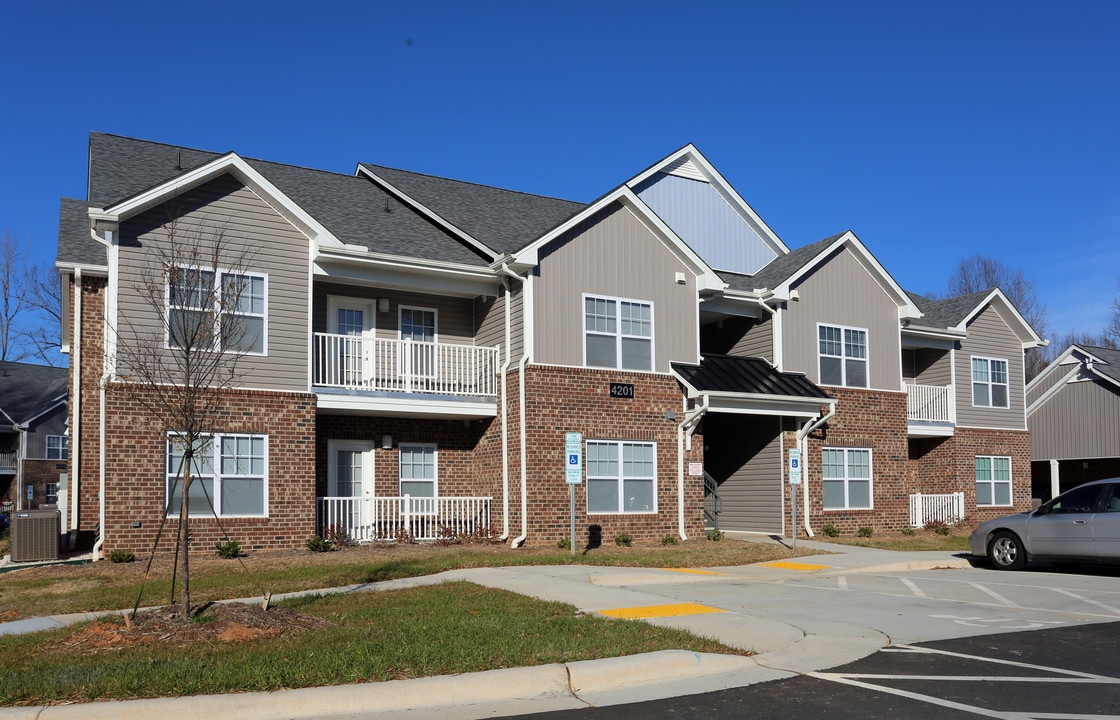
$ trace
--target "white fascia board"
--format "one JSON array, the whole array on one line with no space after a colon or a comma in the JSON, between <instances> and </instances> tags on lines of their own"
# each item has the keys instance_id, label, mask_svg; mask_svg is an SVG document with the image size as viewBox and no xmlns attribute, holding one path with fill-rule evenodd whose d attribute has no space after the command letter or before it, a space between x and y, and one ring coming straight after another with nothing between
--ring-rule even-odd
<instances>
[{"instance_id":1,"label":"white fascia board","mask_svg":"<svg viewBox=\"0 0 1120 720\"><path fill-rule=\"evenodd\" d=\"M715 271L709 266L654 213L630 188L624 185L617 188L599 199L568 220L513 254L514 264L531 267L538 265L540 249L617 201L630 211L680 260L696 275L697 291L722 290L726 285Z\"/></svg>"},{"instance_id":2,"label":"white fascia board","mask_svg":"<svg viewBox=\"0 0 1120 720\"><path fill-rule=\"evenodd\" d=\"M1043 382L1052 374L1058 371L1060 367L1074 365L1080 366L1082 361L1079 357L1075 356L1074 352L1079 352L1084 355L1089 355L1076 345L1071 345L1064 350L1061 354L1052 361L1033 379L1025 386L1025 392L1029 394L1033 387Z\"/></svg>"},{"instance_id":3,"label":"white fascia board","mask_svg":"<svg viewBox=\"0 0 1120 720\"><path fill-rule=\"evenodd\" d=\"M698 168L718 194L749 224L755 226L764 242L778 255L788 254L790 250L773 231L693 144L690 143L634 177L624 185L633 188L659 172L683 159L689 160Z\"/></svg>"},{"instance_id":4,"label":"white fascia board","mask_svg":"<svg viewBox=\"0 0 1120 720\"><path fill-rule=\"evenodd\" d=\"M229 153L221 157L110 207L96 216L91 209L91 221L119 222L158 205L169 199L201 185L226 173L231 174L260 196L305 235L320 245L341 247L343 243L336 238L323 226L244 160L235 153Z\"/></svg>"},{"instance_id":5,"label":"white fascia board","mask_svg":"<svg viewBox=\"0 0 1120 720\"><path fill-rule=\"evenodd\" d=\"M966 338L967 334L956 329L927 327L911 324L901 328L902 347L915 348L930 348L951 349L954 343Z\"/></svg>"},{"instance_id":6,"label":"white fascia board","mask_svg":"<svg viewBox=\"0 0 1120 720\"><path fill-rule=\"evenodd\" d=\"M764 311L760 307L758 298L747 296L739 296L733 295L728 292L700 298L699 312L710 312L728 316L756 318L761 318Z\"/></svg>"},{"instance_id":7,"label":"white fascia board","mask_svg":"<svg viewBox=\"0 0 1120 720\"><path fill-rule=\"evenodd\" d=\"M1049 342L1038 336L1032 328L1000 289L996 288L968 314L956 328L967 332L967 325L980 314L986 306L997 302L1011 313L1017 327L1010 328L1020 340L1024 349L1048 346Z\"/></svg>"},{"instance_id":8,"label":"white fascia board","mask_svg":"<svg viewBox=\"0 0 1120 720\"><path fill-rule=\"evenodd\" d=\"M329 277L396 287L407 290L424 290L465 297L496 293L501 280L497 272L489 268L373 253L345 248L341 249L323 249L313 258L313 272L316 277Z\"/></svg>"},{"instance_id":9,"label":"white fascia board","mask_svg":"<svg viewBox=\"0 0 1120 720\"><path fill-rule=\"evenodd\" d=\"M1025 410L1025 417L1028 418L1039 408L1068 385L1071 381L1075 380L1081 371L1081 365L1071 367L1062 379L1057 382L1034 401L1029 404Z\"/></svg>"},{"instance_id":10,"label":"white fascia board","mask_svg":"<svg viewBox=\"0 0 1120 720\"><path fill-rule=\"evenodd\" d=\"M478 419L497 417L497 401L485 401L461 400L445 397L432 397L361 396L354 394L338 394L322 392L317 394L317 409L329 410L348 415L377 416L435 419Z\"/></svg>"},{"instance_id":11,"label":"white fascia board","mask_svg":"<svg viewBox=\"0 0 1120 720\"><path fill-rule=\"evenodd\" d=\"M490 257L491 261L497 259L500 254L418 201L360 163L355 172L355 176L363 176L370 180L403 203L441 228Z\"/></svg>"},{"instance_id":12,"label":"white fascia board","mask_svg":"<svg viewBox=\"0 0 1120 720\"><path fill-rule=\"evenodd\" d=\"M803 417L816 417L820 415L820 407L826 405L835 407L836 399L807 398L740 393L709 392L704 394L708 396L708 412L719 412L733 414L768 415Z\"/></svg>"},{"instance_id":13,"label":"white fascia board","mask_svg":"<svg viewBox=\"0 0 1120 720\"><path fill-rule=\"evenodd\" d=\"M63 273L75 274L79 270L85 275L97 277L106 277L108 274L108 265L95 265L83 263L73 263L62 261L56 261L55 267Z\"/></svg>"},{"instance_id":14,"label":"white fascia board","mask_svg":"<svg viewBox=\"0 0 1120 720\"><path fill-rule=\"evenodd\" d=\"M31 423L55 410L61 405L65 405L68 398L68 394L64 394L55 398L50 405L34 416L24 421L22 425L26 427Z\"/></svg>"}]
</instances>

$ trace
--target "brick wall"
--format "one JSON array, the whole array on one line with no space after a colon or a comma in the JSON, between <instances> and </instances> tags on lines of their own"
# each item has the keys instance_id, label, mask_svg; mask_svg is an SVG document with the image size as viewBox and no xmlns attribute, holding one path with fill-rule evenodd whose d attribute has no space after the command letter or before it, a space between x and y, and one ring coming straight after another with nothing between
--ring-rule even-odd
<instances>
[{"instance_id":1,"label":"brick wall","mask_svg":"<svg viewBox=\"0 0 1120 720\"><path fill-rule=\"evenodd\" d=\"M98 498L99 468L99 382L103 371L104 335L104 302L106 279L84 277L79 288L72 283L71 296L76 306L79 292L81 296L80 340L77 327L78 315L71 311L71 341L79 343L77 349L80 354L80 378L76 376L74 346L71 354L69 398L72 412L75 398L80 398L80 416L77 422L78 443L73 442L75 427L71 417L71 435L70 482L79 481L78 526L83 536L82 544L90 544L99 521ZM77 451L77 467L75 467L75 447Z\"/></svg>"},{"instance_id":2,"label":"brick wall","mask_svg":"<svg viewBox=\"0 0 1120 720\"><path fill-rule=\"evenodd\" d=\"M27 509L37 509L46 502L46 483L59 483L59 475L67 472L67 465L65 461L36 459L23 459L22 464L22 486L20 490L22 497L22 508ZM26 489L29 485L34 487L34 494L32 502L28 504L26 498ZM13 487L13 495L15 491Z\"/></svg>"}]
</instances>

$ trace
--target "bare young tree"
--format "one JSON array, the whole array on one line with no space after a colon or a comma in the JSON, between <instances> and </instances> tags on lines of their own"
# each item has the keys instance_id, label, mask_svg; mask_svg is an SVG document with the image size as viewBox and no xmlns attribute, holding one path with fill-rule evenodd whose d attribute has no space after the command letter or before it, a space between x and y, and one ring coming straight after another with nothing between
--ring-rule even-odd
<instances>
[{"instance_id":1,"label":"bare young tree","mask_svg":"<svg viewBox=\"0 0 1120 720\"><path fill-rule=\"evenodd\" d=\"M1113 301L1111 314L1107 323L1102 333L1102 337L1109 339L1113 343L1110 347L1116 347L1120 346L1120 297ZM1118 285L1120 285L1120 279L1118 279Z\"/></svg>"},{"instance_id":2,"label":"bare young tree","mask_svg":"<svg viewBox=\"0 0 1120 720\"><path fill-rule=\"evenodd\" d=\"M25 281L27 272L22 241L5 230L0 240L0 361L20 361L26 359L33 354L27 346L22 331L21 321L28 310L28 289Z\"/></svg>"},{"instance_id":3,"label":"bare young tree","mask_svg":"<svg viewBox=\"0 0 1120 720\"><path fill-rule=\"evenodd\" d=\"M1046 307L1039 300L1033 279L1028 279L1020 269L1013 270L998 260L988 256L974 255L960 261L950 276L947 289L949 296L963 295L993 289L998 287L1040 337L1045 337L1049 332ZM1039 348L1032 348L1025 353L1026 378L1028 382L1040 373L1048 361L1047 355Z\"/></svg>"},{"instance_id":4,"label":"bare young tree","mask_svg":"<svg viewBox=\"0 0 1120 720\"><path fill-rule=\"evenodd\" d=\"M173 470L182 478L169 489L165 516L178 501L179 572L181 585L181 611L184 618L190 617L189 526L192 499L208 502L207 512L217 516L213 492L195 478L207 470L214 456L213 436L220 431L225 393L240 384L244 354L263 344L263 322L258 314L264 303L263 279L245 273L251 258L249 243L230 240L224 226L206 222L191 225L179 218L164 224L151 244L147 267L132 287L143 309L133 318L124 318L116 332L116 368L125 391L157 420L167 433Z\"/></svg>"}]
</instances>

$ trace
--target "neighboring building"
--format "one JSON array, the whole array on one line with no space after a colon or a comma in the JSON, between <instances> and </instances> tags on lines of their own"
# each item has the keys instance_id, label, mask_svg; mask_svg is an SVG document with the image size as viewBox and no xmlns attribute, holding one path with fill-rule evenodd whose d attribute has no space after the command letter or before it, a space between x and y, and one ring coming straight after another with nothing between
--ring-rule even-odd
<instances>
[{"instance_id":1,"label":"neighboring building","mask_svg":"<svg viewBox=\"0 0 1120 720\"><path fill-rule=\"evenodd\" d=\"M1028 441L1023 404L1023 350L1042 343L999 291L934 303L905 293L850 231L792 252L694 147L688 145L587 205L364 164L349 176L102 134L91 134L88 201L62 201L58 264L64 276L65 337L75 381L73 464L82 504L74 529L102 528L105 549L150 547L175 480L175 427L160 427L125 388L116 359L136 344L127 327L160 327L160 316L208 310L170 287L162 314L138 300L145 281L169 232L216 233L252 249L255 263L235 276L246 287L241 309L226 321L253 332L236 349L249 372L226 398L226 421L201 472L222 523L202 503L191 533L201 548L229 533L248 548L301 546L309 535L341 530L358 539L490 530L513 544L552 545L569 534L566 434L580 432L584 471L576 488L578 535L590 544L626 533L638 540L700 536L706 527L783 534L791 531L791 502L798 502L801 526L897 528L910 523L912 495L964 493L965 515L981 517L1029 505ZM795 495L786 482L788 450L801 450L803 482ZM176 342L171 332L149 348L159 354Z\"/></svg>"},{"instance_id":2,"label":"neighboring building","mask_svg":"<svg viewBox=\"0 0 1120 720\"><path fill-rule=\"evenodd\" d=\"M68 369L13 362L0 362L0 500L5 511L35 509L47 506L66 510L67 460L68 460L67 401Z\"/></svg>"},{"instance_id":3,"label":"neighboring building","mask_svg":"<svg viewBox=\"0 0 1120 720\"><path fill-rule=\"evenodd\" d=\"M1034 496L1044 501L1071 488L1089 481L1120 476L1120 350L1083 345L1071 345L1039 374L1027 387L1027 414L1031 435L1031 453Z\"/></svg>"}]
</instances>

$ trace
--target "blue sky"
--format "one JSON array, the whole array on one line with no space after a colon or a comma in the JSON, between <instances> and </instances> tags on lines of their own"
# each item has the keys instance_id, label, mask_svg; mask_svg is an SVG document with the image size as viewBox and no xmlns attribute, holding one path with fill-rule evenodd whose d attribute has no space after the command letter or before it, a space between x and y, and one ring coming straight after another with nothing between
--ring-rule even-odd
<instances>
[{"instance_id":1,"label":"blue sky","mask_svg":"<svg viewBox=\"0 0 1120 720\"><path fill-rule=\"evenodd\" d=\"M31 242L36 263L54 261L59 197L85 197L87 133L100 131L348 173L361 161L581 201L592 200L686 143L693 142L790 247L797 247L847 229L852 229L905 288L918 292L941 291L959 259L981 252L1033 277L1054 331L1099 331L1120 291L1120 131L1120 2L580 2L549 3L223 2L103 2L5 3L0 10L0 98L0 228Z\"/></svg>"}]
</instances>

